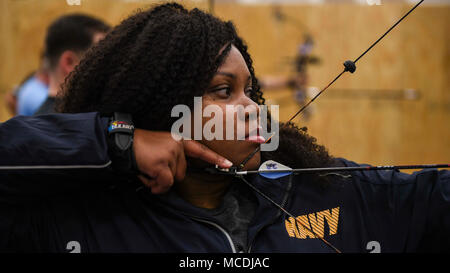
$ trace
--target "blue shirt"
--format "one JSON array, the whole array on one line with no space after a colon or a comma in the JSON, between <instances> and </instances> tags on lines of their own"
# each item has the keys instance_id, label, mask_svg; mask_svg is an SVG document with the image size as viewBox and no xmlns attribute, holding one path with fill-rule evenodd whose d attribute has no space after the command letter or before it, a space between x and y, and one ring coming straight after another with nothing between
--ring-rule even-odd
<instances>
[{"instance_id":1,"label":"blue shirt","mask_svg":"<svg viewBox=\"0 0 450 273\"><path fill-rule=\"evenodd\" d=\"M33 76L23 84L20 88L18 92L17 115L24 115L29 116L33 115L46 99L48 94L48 87L38 79L34 76Z\"/></svg>"}]
</instances>

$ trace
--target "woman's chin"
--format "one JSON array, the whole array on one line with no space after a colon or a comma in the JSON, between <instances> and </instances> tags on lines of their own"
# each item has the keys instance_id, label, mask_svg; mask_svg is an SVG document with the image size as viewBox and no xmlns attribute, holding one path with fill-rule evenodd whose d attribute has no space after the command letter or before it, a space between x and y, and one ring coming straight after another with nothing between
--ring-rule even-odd
<instances>
[{"instance_id":1,"label":"woman's chin","mask_svg":"<svg viewBox=\"0 0 450 273\"><path fill-rule=\"evenodd\" d=\"M259 168L261 162L261 155L259 150L257 153L256 153L247 161L242 169L243 170L255 170ZM254 152L257 147L256 145L256 147L248 152L246 150L246 153L242 153L239 158L239 160L233 161L232 161L234 165L239 167L240 164L245 160L246 160L249 155Z\"/></svg>"},{"instance_id":2,"label":"woman's chin","mask_svg":"<svg viewBox=\"0 0 450 273\"><path fill-rule=\"evenodd\" d=\"M243 170L257 170L259 168L260 164L260 153L258 152L259 153L255 154L253 158L248 161L242 169Z\"/></svg>"}]
</instances>

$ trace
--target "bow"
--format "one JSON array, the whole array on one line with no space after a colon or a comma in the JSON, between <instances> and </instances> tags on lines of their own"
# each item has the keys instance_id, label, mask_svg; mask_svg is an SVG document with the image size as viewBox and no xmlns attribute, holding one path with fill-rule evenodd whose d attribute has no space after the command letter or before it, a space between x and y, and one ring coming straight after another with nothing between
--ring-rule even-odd
<instances>
[{"instance_id":1,"label":"bow","mask_svg":"<svg viewBox=\"0 0 450 273\"><path fill-rule=\"evenodd\" d=\"M237 177L241 180L256 192L287 215L295 219L296 223L309 231L337 253L341 253L341 251L326 240L316 234L313 230L306 226L284 208L258 189L245 179L245 176L249 174L258 174L269 179L276 179L283 176L300 174L301 173L320 173L341 172L364 171L394 170L407 169L449 168L450 164L409 165L383 166L338 167L313 168L299 169L292 169L277 162L273 161L265 161L258 170L252 170L244 171L243 169L248 161L260 150L260 145L242 161L238 166L234 166L228 169L210 168L204 169L209 173L227 175L231 175ZM346 72L354 73L356 70L356 63L365 55L404 19L425 0L421 0L404 15L360 55L354 61L348 60L343 63L344 69L334 79L312 98L309 102L304 105L286 122L284 126L288 125L292 120L302 113L305 109ZM267 143L273 136L273 135L264 142Z\"/></svg>"}]
</instances>

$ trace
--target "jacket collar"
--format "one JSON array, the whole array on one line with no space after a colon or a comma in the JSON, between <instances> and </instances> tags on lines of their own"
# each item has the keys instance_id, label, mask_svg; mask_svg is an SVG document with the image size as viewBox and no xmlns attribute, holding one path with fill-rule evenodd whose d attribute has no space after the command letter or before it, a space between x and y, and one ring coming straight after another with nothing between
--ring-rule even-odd
<instances>
[{"instance_id":1,"label":"jacket collar","mask_svg":"<svg viewBox=\"0 0 450 273\"><path fill-rule=\"evenodd\" d=\"M288 176L273 180L257 175L248 175L245 179L256 188L277 203L284 207L286 205L292 185L292 181L291 176ZM208 213L204 209L196 207L181 198L175 191L171 190L168 193L159 195L153 195L149 189L141 190L143 198L163 203L167 207L192 218L204 219L205 220L214 221ZM251 226L255 225L257 228L270 222L273 222L275 218L279 217L281 211L259 194L252 189L250 189L256 198L258 203L254 218L251 224ZM244 183L241 179L237 177L235 183Z\"/></svg>"}]
</instances>

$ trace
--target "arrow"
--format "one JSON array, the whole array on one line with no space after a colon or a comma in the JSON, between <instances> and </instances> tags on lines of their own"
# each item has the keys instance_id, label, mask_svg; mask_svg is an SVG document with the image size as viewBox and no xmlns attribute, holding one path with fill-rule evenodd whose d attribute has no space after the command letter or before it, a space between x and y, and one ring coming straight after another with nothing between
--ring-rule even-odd
<instances>
[{"instance_id":1,"label":"arrow","mask_svg":"<svg viewBox=\"0 0 450 273\"><path fill-rule=\"evenodd\" d=\"M241 171L237 171L233 174L238 175L259 174L267 178L271 179L275 179L292 174L309 173L332 172L364 171L394 170L409 169L425 169L450 168L450 164L433 164L411 165L399 165L377 166L369 166L347 167L334 167L312 168L306 168L292 169L277 162L270 160L265 162L264 162L258 170Z\"/></svg>"}]
</instances>

